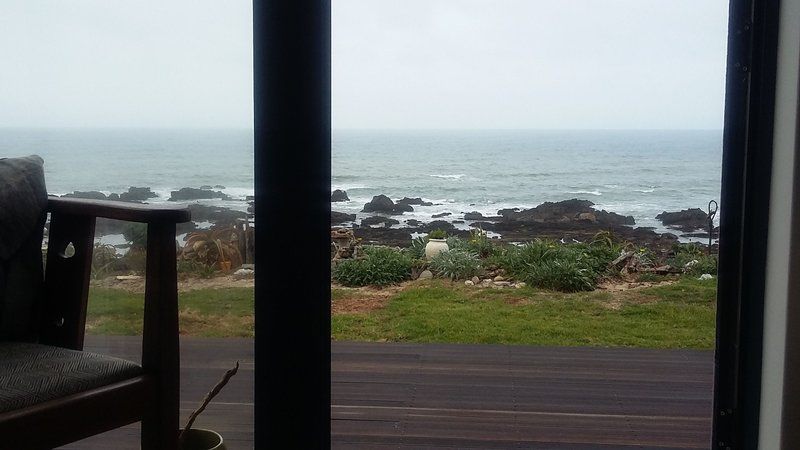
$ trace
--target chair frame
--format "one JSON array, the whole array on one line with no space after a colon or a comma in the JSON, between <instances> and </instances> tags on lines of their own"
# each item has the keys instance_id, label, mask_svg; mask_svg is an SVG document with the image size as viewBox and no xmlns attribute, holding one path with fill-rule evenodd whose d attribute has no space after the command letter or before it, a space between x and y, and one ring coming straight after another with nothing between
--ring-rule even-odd
<instances>
[{"instance_id":1,"label":"chair frame","mask_svg":"<svg viewBox=\"0 0 800 450\"><path fill-rule=\"evenodd\" d=\"M149 450L176 450L179 425L179 348L175 224L188 222L191 217L188 208L171 205L147 205L122 202L61 198L50 196L47 211L51 214L45 276L45 296L38 325L41 344L83 350L89 285L96 218L106 218L147 224L147 247L141 375L116 383L0 414L0 449L13 448L49 449L140 420L142 448ZM76 251L69 257L63 252L71 241Z\"/></svg>"}]
</instances>

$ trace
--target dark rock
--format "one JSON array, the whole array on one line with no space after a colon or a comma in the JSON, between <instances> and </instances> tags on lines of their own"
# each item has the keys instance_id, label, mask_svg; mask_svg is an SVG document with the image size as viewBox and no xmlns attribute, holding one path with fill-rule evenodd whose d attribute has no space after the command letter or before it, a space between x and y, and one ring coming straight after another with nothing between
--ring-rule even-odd
<instances>
[{"instance_id":1,"label":"dark rock","mask_svg":"<svg viewBox=\"0 0 800 450\"><path fill-rule=\"evenodd\" d=\"M171 195L168 201L180 201L204 199L216 199L229 200L230 197L219 191L213 191L204 189L200 189L185 187L177 191L171 191Z\"/></svg>"},{"instance_id":2,"label":"dark rock","mask_svg":"<svg viewBox=\"0 0 800 450\"><path fill-rule=\"evenodd\" d=\"M442 212L444 213L434 214L430 217L435 218L439 218L449 216L452 214L449 212Z\"/></svg>"},{"instance_id":3,"label":"dark rock","mask_svg":"<svg viewBox=\"0 0 800 450\"><path fill-rule=\"evenodd\" d=\"M520 211L520 208L506 208L508 209L504 209L498 210L497 214L500 216L504 217L508 216L510 217L511 215Z\"/></svg>"},{"instance_id":4,"label":"dark rock","mask_svg":"<svg viewBox=\"0 0 800 450\"><path fill-rule=\"evenodd\" d=\"M396 202L396 204L405 205L414 205L427 206L431 206L434 205L430 202L426 202L422 200L422 199L418 197L416 198L412 198L404 197Z\"/></svg>"},{"instance_id":5,"label":"dark rock","mask_svg":"<svg viewBox=\"0 0 800 450\"><path fill-rule=\"evenodd\" d=\"M395 219L379 216L371 216L373 217L368 217L361 220L360 226L365 227L367 226L380 225L387 228L391 226L391 225L395 225L399 224L399 221Z\"/></svg>"},{"instance_id":6,"label":"dark rock","mask_svg":"<svg viewBox=\"0 0 800 450\"><path fill-rule=\"evenodd\" d=\"M681 236L686 237L702 238L707 239L710 237L708 231L698 231L696 232L686 233L682 233ZM711 238L716 240L719 236L719 227L715 227L712 231Z\"/></svg>"},{"instance_id":7,"label":"dark rock","mask_svg":"<svg viewBox=\"0 0 800 450\"><path fill-rule=\"evenodd\" d=\"M518 208L501 210L497 212L505 221L512 220L526 222L549 223L567 223L577 221L595 223L602 226L634 225L635 221L632 216L624 216L611 212L593 209L594 203L587 200L572 199L558 202L546 202L534 208L520 211Z\"/></svg>"},{"instance_id":8,"label":"dark rock","mask_svg":"<svg viewBox=\"0 0 800 450\"><path fill-rule=\"evenodd\" d=\"M420 221L415 219L408 219L407 221L406 219L406 224L412 227L418 227L423 225L424 224Z\"/></svg>"},{"instance_id":9,"label":"dark rock","mask_svg":"<svg viewBox=\"0 0 800 450\"><path fill-rule=\"evenodd\" d=\"M62 197L73 198L77 198L97 200L106 200L107 196L101 192L97 191L74 191L74 192L62 195Z\"/></svg>"},{"instance_id":10,"label":"dark rock","mask_svg":"<svg viewBox=\"0 0 800 450\"><path fill-rule=\"evenodd\" d=\"M119 194L115 193L111 193L108 197L108 200L119 201L120 199L120 198Z\"/></svg>"},{"instance_id":11,"label":"dark rock","mask_svg":"<svg viewBox=\"0 0 800 450\"><path fill-rule=\"evenodd\" d=\"M374 196L370 202L366 203L362 211L363 212L378 212L391 213L395 210L395 205L393 201L388 197L382 194L380 195Z\"/></svg>"},{"instance_id":12,"label":"dark rock","mask_svg":"<svg viewBox=\"0 0 800 450\"><path fill-rule=\"evenodd\" d=\"M215 184L214 189L226 189L226 187L222 185L216 185Z\"/></svg>"},{"instance_id":13,"label":"dark rock","mask_svg":"<svg viewBox=\"0 0 800 450\"><path fill-rule=\"evenodd\" d=\"M338 224L346 222L352 222L356 220L356 214L349 214L335 211L331 211L331 224Z\"/></svg>"},{"instance_id":14,"label":"dark rock","mask_svg":"<svg viewBox=\"0 0 800 450\"><path fill-rule=\"evenodd\" d=\"M401 214L405 211L413 211L412 207L408 205L396 205L391 199L386 196L381 194L373 197L372 201L366 203L362 211L363 212L377 212L389 214Z\"/></svg>"},{"instance_id":15,"label":"dark rock","mask_svg":"<svg viewBox=\"0 0 800 450\"><path fill-rule=\"evenodd\" d=\"M147 200L151 198L156 198L159 196L155 193L148 187L138 188L140 187L129 187L127 192L120 193L119 198L121 201L132 202L142 202Z\"/></svg>"},{"instance_id":16,"label":"dark rock","mask_svg":"<svg viewBox=\"0 0 800 450\"><path fill-rule=\"evenodd\" d=\"M212 186L208 185L207 185L200 186L200 189L205 190L212 190L213 188Z\"/></svg>"},{"instance_id":17,"label":"dark rock","mask_svg":"<svg viewBox=\"0 0 800 450\"><path fill-rule=\"evenodd\" d=\"M346 192L342 190L337 189L332 192L331 197L331 202L337 202L350 201L350 200Z\"/></svg>"},{"instance_id":18,"label":"dark rock","mask_svg":"<svg viewBox=\"0 0 800 450\"><path fill-rule=\"evenodd\" d=\"M424 225L422 228L424 231L428 232L439 229L449 233L455 229L454 225L449 222L441 220L436 220Z\"/></svg>"},{"instance_id":19,"label":"dark rock","mask_svg":"<svg viewBox=\"0 0 800 450\"><path fill-rule=\"evenodd\" d=\"M226 208L205 205L197 204L190 204L188 207L191 213L192 220L196 222L210 222L216 225L226 225L234 223L247 218L247 213Z\"/></svg>"},{"instance_id":20,"label":"dark rock","mask_svg":"<svg viewBox=\"0 0 800 450\"><path fill-rule=\"evenodd\" d=\"M452 220L451 223L458 224L465 223L465 221L461 220Z\"/></svg>"},{"instance_id":21,"label":"dark rock","mask_svg":"<svg viewBox=\"0 0 800 450\"><path fill-rule=\"evenodd\" d=\"M663 223L662 224L671 228L675 228L684 231L692 231L700 229L706 229L708 226L708 218L707 213L698 208L693 208L675 212L663 212L655 217Z\"/></svg>"},{"instance_id":22,"label":"dark rock","mask_svg":"<svg viewBox=\"0 0 800 450\"><path fill-rule=\"evenodd\" d=\"M472 212L468 212L464 214L464 220L483 220L484 216L479 212L474 211Z\"/></svg>"},{"instance_id":23,"label":"dark rock","mask_svg":"<svg viewBox=\"0 0 800 450\"><path fill-rule=\"evenodd\" d=\"M411 235L409 229L378 228L364 227L360 227L353 230L356 238L362 239L362 244L385 245L395 247L409 247L411 244Z\"/></svg>"}]
</instances>

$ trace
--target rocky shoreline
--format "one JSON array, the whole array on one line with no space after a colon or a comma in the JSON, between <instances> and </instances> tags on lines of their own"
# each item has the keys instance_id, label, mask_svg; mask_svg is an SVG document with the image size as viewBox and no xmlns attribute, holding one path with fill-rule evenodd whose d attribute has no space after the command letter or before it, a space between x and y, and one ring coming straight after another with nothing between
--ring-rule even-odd
<instances>
[{"instance_id":1,"label":"rocky shoreline","mask_svg":"<svg viewBox=\"0 0 800 450\"><path fill-rule=\"evenodd\" d=\"M410 245L413 236L430 232L435 229L441 229L452 235L463 237L469 236L470 231L457 228L454 224L463 223L497 234L500 241L513 243L526 241L536 238L544 238L567 242L584 242L593 238L598 232L610 232L617 238L659 253L669 252L681 237L708 238L707 215L697 208L676 212L664 212L657 217L668 228L677 232L658 233L652 227L636 227L634 217L596 209L590 200L573 199L556 202L546 202L529 209L514 208L498 210L496 216L487 216L475 211L469 211L458 214L433 214L430 222L425 223L415 219L402 220L402 212L413 211L414 204L425 204L421 198L405 198L394 201L384 195L378 195L366 204L361 212L372 214L356 223L356 215L331 211L331 226L352 228L355 236L364 243L406 247ZM346 198L346 192L341 191L334 193L337 198ZM713 230L712 238L716 239L718 235L718 227ZM336 200L332 197L334 208Z\"/></svg>"},{"instance_id":2,"label":"rocky shoreline","mask_svg":"<svg viewBox=\"0 0 800 450\"><path fill-rule=\"evenodd\" d=\"M436 214L427 222L416 219L403 219L403 213L414 211L415 205L428 206L432 204L418 197L393 200L385 195L375 196L360 212L370 214L358 220L357 215L336 211L336 202L349 200L346 192L338 190L331 193L331 227L352 228L355 236L364 243L402 247L408 247L413 237L439 228L451 235L467 237L470 231L460 224L490 232L502 242L522 242L537 238L546 238L564 242L589 241L599 232L610 232L619 239L659 252L668 250L682 238L709 238L707 214L698 208L672 212L665 211L656 217L667 228L676 232L657 233L652 227L637 227L634 218L599 209L590 200L574 199L544 203L529 209L515 208L498 210L496 215L486 216L476 211ZM198 223L213 227L228 226L246 219L253 212L252 206L245 212L222 206L214 206L195 202L199 200L232 200L220 190L225 186L186 187L172 192L168 201L186 201L191 212L193 222L178 225L178 235L199 229ZM127 192L106 195L98 191L74 192L63 196L68 197L115 200L141 203L151 201L158 196L148 187L130 187ZM122 234L126 226L124 222L102 219L97 221L96 235ZM712 233L712 239L717 239L719 230L717 226Z\"/></svg>"}]
</instances>

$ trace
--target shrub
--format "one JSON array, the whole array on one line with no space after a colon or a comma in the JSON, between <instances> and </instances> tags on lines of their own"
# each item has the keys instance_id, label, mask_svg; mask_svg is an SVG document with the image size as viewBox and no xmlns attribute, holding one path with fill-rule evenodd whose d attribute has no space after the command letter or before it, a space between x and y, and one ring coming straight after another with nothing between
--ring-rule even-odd
<instances>
[{"instance_id":1,"label":"shrub","mask_svg":"<svg viewBox=\"0 0 800 450\"><path fill-rule=\"evenodd\" d=\"M447 236L446 232L440 229L434 229L436 230L432 230L428 235L428 239L445 239Z\"/></svg>"},{"instance_id":2,"label":"shrub","mask_svg":"<svg viewBox=\"0 0 800 450\"><path fill-rule=\"evenodd\" d=\"M471 229L470 238L467 242L469 250L475 253L482 258L486 258L496 253L497 251L497 247L487 235L486 232L479 228L476 228L472 230Z\"/></svg>"},{"instance_id":3,"label":"shrub","mask_svg":"<svg viewBox=\"0 0 800 450\"><path fill-rule=\"evenodd\" d=\"M597 280L597 274L576 260L564 259L554 259L541 261L530 265L523 279L528 284L542 288L567 292L589 291L595 288Z\"/></svg>"},{"instance_id":4,"label":"shrub","mask_svg":"<svg viewBox=\"0 0 800 450\"><path fill-rule=\"evenodd\" d=\"M190 275L207 279L212 277L216 271L214 266L205 264L192 260L177 260L177 270L178 274L187 276Z\"/></svg>"},{"instance_id":5,"label":"shrub","mask_svg":"<svg viewBox=\"0 0 800 450\"><path fill-rule=\"evenodd\" d=\"M679 268L684 268L686 274L694 276L706 273L712 274L717 274L717 257L714 255L708 255L704 246L694 243L676 244L673 248L674 256L666 262L672 266Z\"/></svg>"},{"instance_id":6,"label":"shrub","mask_svg":"<svg viewBox=\"0 0 800 450\"><path fill-rule=\"evenodd\" d=\"M462 249L452 249L446 252L442 252L433 257L430 263L430 268L433 273L441 277L451 278L451 280L466 279L470 278L481 273L481 262L477 255Z\"/></svg>"},{"instance_id":7,"label":"shrub","mask_svg":"<svg viewBox=\"0 0 800 450\"><path fill-rule=\"evenodd\" d=\"M383 286L396 283L410 278L413 261L406 252L402 252L385 247L367 246L363 248L364 258L343 260L336 265L333 270L333 278L343 285L348 286L364 286L368 285Z\"/></svg>"},{"instance_id":8,"label":"shrub","mask_svg":"<svg viewBox=\"0 0 800 450\"><path fill-rule=\"evenodd\" d=\"M142 249L146 248L147 236L147 225L143 223L129 223L125 225L122 233L124 238L131 243L131 249Z\"/></svg>"},{"instance_id":9,"label":"shrub","mask_svg":"<svg viewBox=\"0 0 800 450\"><path fill-rule=\"evenodd\" d=\"M425 255L425 248L428 242L428 238L420 236L412 239L410 248L405 249L406 254L414 259L422 259Z\"/></svg>"},{"instance_id":10,"label":"shrub","mask_svg":"<svg viewBox=\"0 0 800 450\"><path fill-rule=\"evenodd\" d=\"M456 236L451 236L446 238L446 242L449 250L468 250L468 243L464 240Z\"/></svg>"},{"instance_id":11,"label":"shrub","mask_svg":"<svg viewBox=\"0 0 800 450\"><path fill-rule=\"evenodd\" d=\"M93 248L91 267L91 276L95 279L102 279L110 275L114 272L126 270L126 266L124 262L117 253L116 248L110 245L96 243Z\"/></svg>"},{"instance_id":12,"label":"shrub","mask_svg":"<svg viewBox=\"0 0 800 450\"><path fill-rule=\"evenodd\" d=\"M618 255L613 253L613 249L601 245L581 244L565 245L553 241L537 239L522 246L510 246L504 249L493 260L515 278L535 287L569 292L593 290L601 274L604 273L609 262Z\"/></svg>"}]
</instances>

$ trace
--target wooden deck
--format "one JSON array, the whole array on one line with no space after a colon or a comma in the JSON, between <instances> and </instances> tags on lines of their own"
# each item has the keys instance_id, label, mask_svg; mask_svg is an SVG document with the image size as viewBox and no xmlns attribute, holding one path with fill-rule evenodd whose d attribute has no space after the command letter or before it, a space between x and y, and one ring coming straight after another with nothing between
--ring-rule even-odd
<instances>
[{"instance_id":1,"label":"wooden deck","mask_svg":"<svg viewBox=\"0 0 800 450\"><path fill-rule=\"evenodd\" d=\"M431 345L333 342L332 347L332 447L345 449L422 448L539 448L556 449L709 448L712 388L712 352L702 351L535 347L474 345ZM223 434L230 450L253 448L253 351L251 339L182 339L182 415L186 417L205 393L237 358L241 363L240 372L199 419L196 426L214 428ZM138 426L132 425L62 448L75 449L138 449ZM139 338L93 337L87 340L87 350L134 359L138 359Z\"/></svg>"}]
</instances>

